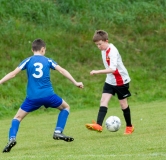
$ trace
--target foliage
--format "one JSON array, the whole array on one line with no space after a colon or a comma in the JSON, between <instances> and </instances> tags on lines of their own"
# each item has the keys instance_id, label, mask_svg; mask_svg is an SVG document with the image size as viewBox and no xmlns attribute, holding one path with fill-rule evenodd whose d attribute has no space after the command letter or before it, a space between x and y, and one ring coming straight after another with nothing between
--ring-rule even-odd
<instances>
[{"instance_id":1,"label":"foliage","mask_svg":"<svg viewBox=\"0 0 166 160\"><path fill-rule=\"evenodd\" d=\"M79 90L73 86L70 82L57 73L52 73L52 82L56 92L66 100L74 109L86 107L94 107L99 105L100 98L105 75L101 75L90 77L89 72L93 69L102 69L103 65L101 59L100 52L92 42L92 37L95 30L100 29L106 30L109 34L109 39L118 49L128 70L132 80L130 87L133 96L130 99L131 102L148 102L158 100L165 99L166 95L164 88L166 88L165 82L166 78L163 74L166 70L165 64L166 60L165 54L166 30L166 11L165 13L166 4L165 0L114 0L83 0L85 1L69 0L66 1L62 0L0 0L0 50L1 66L0 76L2 77L16 67L25 58L32 55L31 50L31 42L37 38L42 38L47 43L47 56L52 58L65 68L79 81L83 81L85 86L84 90ZM25 71L15 78L6 83L1 86L0 103L0 116L5 116L19 107L25 97L26 88L26 78ZM118 105L116 98L113 98L112 105Z\"/></svg>"}]
</instances>

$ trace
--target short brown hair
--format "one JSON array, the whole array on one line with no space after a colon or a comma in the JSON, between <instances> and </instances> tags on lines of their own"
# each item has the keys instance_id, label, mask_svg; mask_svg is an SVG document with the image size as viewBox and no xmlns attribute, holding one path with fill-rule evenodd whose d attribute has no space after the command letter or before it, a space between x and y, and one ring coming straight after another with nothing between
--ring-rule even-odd
<instances>
[{"instance_id":1,"label":"short brown hair","mask_svg":"<svg viewBox=\"0 0 166 160\"><path fill-rule=\"evenodd\" d=\"M108 40L108 33L106 31L102 30L96 30L93 37L93 42L96 42L101 40L104 41Z\"/></svg>"},{"instance_id":2,"label":"short brown hair","mask_svg":"<svg viewBox=\"0 0 166 160\"><path fill-rule=\"evenodd\" d=\"M45 49L46 45L45 42L41 39L37 39L33 41L32 46L32 50L35 51L40 51L43 46Z\"/></svg>"}]
</instances>

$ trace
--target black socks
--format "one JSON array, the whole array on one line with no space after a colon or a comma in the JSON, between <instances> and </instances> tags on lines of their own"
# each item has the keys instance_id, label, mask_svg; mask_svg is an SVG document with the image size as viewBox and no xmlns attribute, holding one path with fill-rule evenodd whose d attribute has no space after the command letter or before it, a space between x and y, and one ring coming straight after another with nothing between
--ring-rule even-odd
<instances>
[{"instance_id":1,"label":"black socks","mask_svg":"<svg viewBox=\"0 0 166 160\"><path fill-rule=\"evenodd\" d=\"M104 106L100 106L97 119L97 125L98 123L101 127L102 126L104 119L106 115L107 111L108 108Z\"/></svg>"},{"instance_id":2,"label":"black socks","mask_svg":"<svg viewBox=\"0 0 166 160\"><path fill-rule=\"evenodd\" d=\"M131 121L130 109L129 106L127 108L123 110L124 109L122 109L124 117L126 122L126 126L132 126Z\"/></svg>"},{"instance_id":3,"label":"black socks","mask_svg":"<svg viewBox=\"0 0 166 160\"><path fill-rule=\"evenodd\" d=\"M108 108L104 106L100 106L97 119L97 124L101 125L102 126L104 119L107 113ZM129 106L127 108L123 110L124 109L122 109L125 121L126 121L126 126L132 126L131 121L130 109Z\"/></svg>"}]
</instances>

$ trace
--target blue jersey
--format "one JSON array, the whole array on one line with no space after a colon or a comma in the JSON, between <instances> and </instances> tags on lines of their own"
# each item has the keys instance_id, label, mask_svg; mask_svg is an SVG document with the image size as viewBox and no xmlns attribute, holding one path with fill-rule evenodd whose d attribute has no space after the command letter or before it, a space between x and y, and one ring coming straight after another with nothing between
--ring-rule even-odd
<instances>
[{"instance_id":1,"label":"blue jersey","mask_svg":"<svg viewBox=\"0 0 166 160\"><path fill-rule=\"evenodd\" d=\"M56 70L55 69L55 65L56 67L57 63L51 59L41 55L34 55L28 58L27 58L20 63L18 67L22 70L25 70L26 68L28 80L27 87L27 98L31 99L35 99L42 98L50 96L54 94L54 92L50 79L50 69Z\"/></svg>"}]
</instances>

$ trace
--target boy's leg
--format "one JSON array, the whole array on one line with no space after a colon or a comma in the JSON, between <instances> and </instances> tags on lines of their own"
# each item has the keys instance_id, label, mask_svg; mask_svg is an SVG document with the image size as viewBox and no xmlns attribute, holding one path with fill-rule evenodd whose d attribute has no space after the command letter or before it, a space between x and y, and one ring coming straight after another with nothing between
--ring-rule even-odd
<instances>
[{"instance_id":1,"label":"boy's leg","mask_svg":"<svg viewBox=\"0 0 166 160\"><path fill-rule=\"evenodd\" d=\"M129 106L127 100L127 98L131 96L131 94L129 90L129 83L128 83L126 84L125 84L121 86L116 86L115 88L119 101L121 108L123 112L124 118L126 122L126 128L124 134L131 134L134 130L134 126L132 126L131 119L131 115Z\"/></svg>"},{"instance_id":2,"label":"boy's leg","mask_svg":"<svg viewBox=\"0 0 166 160\"><path fill-rule=\"evenodd\" d=\"M57 108L60 110L60 113L59 113L57 122L56 127L54 132L53 137L55 140L63 140L67 142L70 142L74 140L74 138L67 136L66 136L62 133L64 129L65 128L69 113L70 108L68 104L63 100L62 104Z\"/></svg>"},{"instance_id":3,"label":"boy's leg","mask_svg":"<svg viewBox=\"0 0 166 160\"><path fill-rule=\"evenodd\" d=\"M18 119L13 119L11 123L11 128L9 130L9 140L13 138L16 139L16 136L19 128L20 122Z\"/></svg>"},{"instance_id":4,"label":"boy's leg","mask_svg":"<svg viewBox=\"0 0 166 160\"><path fill-rule=\"evenodd\" d=\"M134 130L134 126L132 126L131 119L131 115L129 106L127 102L127 98L126 98L122 100L119 100L120 102L121 107L123 112L124 118L126 122L126 129L124 133L125 134L131 134Z\"/></svg>"},{"instance_id":5,"label":"boy's leg","mask_svg":"<svg viewBox=\"0 0 166 160\"><path fill-rule=\"evenodd\" d=\"M59 111L61 112L59 113L57 122L55 130L55 131L59 132L57 131L61 132L59 133L63 132L64 129L66 124L69 113L69 110L67 109L63 109Z\"/></svg>"},{"instance_id":6,"label":"boy's leg","mask_svg":"<svg viewBox=\"0 0 166 160\"><path fill-rule=\"evenodd\" d=\"M24 111L20 108L14 118L11 123L11 126L9 130L9 141L5 148L4 148L3 152L10 152L11 148L16 145L16 138L20 123L24 117L29 113Z\"/></svg>"},{"instance_id":7,"label":"boy's leg","mask_svg":"<svg viewBox=\"0 0 166 160\"><path fill-rule=\"evenodd\" d=\"M16 138L16 137L19 127L20 122L24 119L23 118L29 113L25 111L20 108L14 117L14 118L11 123L11 127L9 131L9 140L12 138Z\"/></svg>"},{"instance_id":8,"label":"boy's leg","mask_svg":"<svg viewBox=\"0 0 166 160\"><path fill-rule=\"evenodd\" d=\"M100 106L97 118L97 123L94 122L93 124L86 124L86 128L91 129L89 130L94 130L100 132L102 132L102 126L105 116L106 116L108 107L108 103L110 99L112 96L112 94L107 93L103 93L101 99Z\"/></svg>"}]
</instances>

